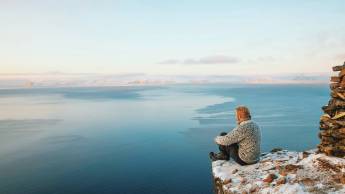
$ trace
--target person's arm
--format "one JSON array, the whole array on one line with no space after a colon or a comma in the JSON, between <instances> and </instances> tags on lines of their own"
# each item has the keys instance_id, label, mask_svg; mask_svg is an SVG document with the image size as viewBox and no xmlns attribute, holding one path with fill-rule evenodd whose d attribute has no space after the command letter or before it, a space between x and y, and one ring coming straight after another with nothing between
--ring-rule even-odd
<instances>
[{"instance_id":1,"label":"person's arm","mask_svg":"<svg viewBox=\"0 0 345 194\"><path fill-rule=\"evenodd\" d=\"M215 138L215 142L219 145L223 145L225 146L240 142L245 136L245 131L243 127L239 126L235 128L226 135L224 136L218 136Z\"/></svg>"}]
</instances>

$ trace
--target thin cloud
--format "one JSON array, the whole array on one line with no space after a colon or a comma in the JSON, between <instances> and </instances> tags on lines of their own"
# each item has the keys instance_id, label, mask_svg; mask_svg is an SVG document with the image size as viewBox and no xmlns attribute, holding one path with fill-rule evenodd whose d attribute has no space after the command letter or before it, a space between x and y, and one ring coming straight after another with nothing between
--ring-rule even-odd
<instances>
[{"instance_id":1,"label":"thin cloud","mask_svg":"<svg viewBox=\"0 0 345 194\"><path fill-rule=\"evenodd\" d=\"M239 62L241 60L237 59L239 58L222 55L212 55L214 56L210 56L198 58L190 58L181 60L175 59L171 59L159 62L158 64L178 64L195 65L199 65L218 64L234 64Z\"/></svg>"},{"instance_id":2,"label":"thin cloud","mask_svg":"<svg viewBox=\"0 0 345 194\"><path fill-rule=\"evenodd\" d=\"M336 54L335 59L340 60L341 60L345 61L345 53L342 53L337 55Z\"/></svg>"},{"instance_id":3,"label":"thin cloud","mask_svg":"<svg viewBox=\"0 0 345 194\"><path fill-rule=\"evenodd\" d=\"M165 60L158 63L159 64L176 64L180 63L180 61L175 59L168 59L170 60Z\"/></svg>"},{"instance_id":4,"label":"thin cloud","mask_svg":"<svg viewBox=\"0 0 345 194\"><path fill-rule=\"evenodd\" d=\"M272 56L264 56L256 58L256 61L259 62L276 62L278 59Z\"/></svg>"}]
</instances>

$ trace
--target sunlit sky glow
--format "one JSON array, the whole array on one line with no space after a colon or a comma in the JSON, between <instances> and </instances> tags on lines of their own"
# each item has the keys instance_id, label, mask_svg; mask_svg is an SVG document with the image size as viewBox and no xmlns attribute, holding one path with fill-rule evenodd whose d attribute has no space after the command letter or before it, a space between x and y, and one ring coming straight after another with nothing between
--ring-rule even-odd
<instances>
[{"instance_id":1,"label":"sunlit sky glow","mask_svg":"<svg viewBox=\"0 0 345 194\"><path fill-rule=\"evenodd\" d=\"M80 73L139 73L169 75L200 75L262 74L324 72L330 72L330 65L341 64L345 61L345 1L339 0L244 1L218 0L214 1L188 0L163 1L155 0L92 1L82 0L44 0L38 1L0 0L0 73L38 73L51 72Z\"/></svg>"}]
</instances>

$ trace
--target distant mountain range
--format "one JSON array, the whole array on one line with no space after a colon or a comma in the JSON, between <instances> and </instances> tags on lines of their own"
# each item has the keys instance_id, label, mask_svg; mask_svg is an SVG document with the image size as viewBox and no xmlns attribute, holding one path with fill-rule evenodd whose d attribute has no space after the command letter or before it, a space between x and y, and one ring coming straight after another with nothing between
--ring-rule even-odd
<instances>
[{"instance_id":1,"label":"distant mountain range","mask_svg":"<svg viewBox=\"0 0 345 194\"><path fill-rule=\"evenodd\" d=\"M321 73L319 74L298 74L264 75L246 75L242 76L236 75L204 75L200 76L192 75L158 75L136 74L69 74L52 72L54 73L36 74L0 74L0 88L24 88L47 87L82 87L105 86L115 86L138 85L154 85L177 84L197 84L220 83L245 84L319 84L328 83L329 81L330 74Z\"/></svg>"}]
</instances>

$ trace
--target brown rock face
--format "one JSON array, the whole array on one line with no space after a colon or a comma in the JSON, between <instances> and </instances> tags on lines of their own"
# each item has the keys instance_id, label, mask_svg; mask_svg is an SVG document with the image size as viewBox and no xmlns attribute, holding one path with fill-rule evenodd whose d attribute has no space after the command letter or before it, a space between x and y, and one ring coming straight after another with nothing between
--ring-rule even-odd
<instances>
[{"instance_id":1,"label":"brown rock face","mask_svg":"<svg viewBox=\"0 0 345 194\"><path fill-rule=\"evenodd\" d=\"M285 184L286 182L286 177L280 177L277 181L277 185Z\"/></svg>"},{"instance_id":2,"label":"brown rock face","mask_svg":"<svg viewBox=\"0 0 345 194\"><path fill-rule=\"evenodd\" d=\"M263 182L269 183L274 182L272 181L278 177L274 174L269 174L264 180L263 178Z\"/></svg>"},{"instance_id":3,"label":"brown rock face","mask_svg":"<svg viewBox=\"0 0 345 194\"><path fill-rule=\"evenodd\" d=\"M321 143L318 146L319 151L327 155L341 157L345 157L345 62L344 65L336 66L332 67L333 71L338 72L338 75L334 76L330 78L331 99L329 100L328 105L322 107L325 114L321 116L320 121L320 129L319 138L321 139Z\"/></svg>"},{"instance_id":4,"label":"brown rock face","mask_svg":"<svg viewBox=\"0 0 345 194\"><path fill-rule=\"evenodd\" d=\"M338 183L345 184L345 173L340 173L333 175L334 181Z\"/></svg>"}]
</instances>

